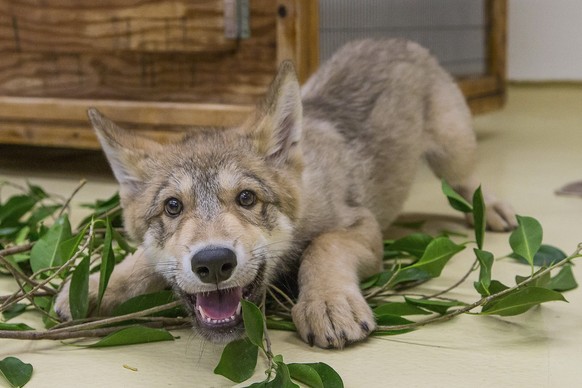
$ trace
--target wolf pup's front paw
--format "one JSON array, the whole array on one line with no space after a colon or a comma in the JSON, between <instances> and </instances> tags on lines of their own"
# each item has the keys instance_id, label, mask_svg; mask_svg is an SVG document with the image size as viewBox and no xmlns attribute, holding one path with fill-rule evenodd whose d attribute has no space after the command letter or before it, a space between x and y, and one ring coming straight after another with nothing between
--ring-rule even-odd
<instances>
[{"instance_id":1,"label":"wolf pup's front paw","mask_svg":"<svg viewBox=\"0 0 582 388\"><path fill-rule=\"evenodd\" d=\"M54 309L57 314L61 319L65 321L69 321L73 319L70 308L69 296L70 288L70 280L68 280L61 289L56 297L54 305ZM94 308L97 302L99 285L99 274L94 274L89 277L89 311Z\"/></svg>"},{"instance_id":2,"label":"wolf pup's front paw","mask_svg":"<svg viewBox=\"0 0 582 388\"><path fill-rule=\"evenodd\" d=\"M301 291L298 302L292 309L292 317L301 338L312 346L316 345L322 348L342 348L351 343L365 339L375 327L375 322L372 311L362 295L358 287L347 287L339 290L314 291L306 290Z\"/></svg>"}]
</instances>

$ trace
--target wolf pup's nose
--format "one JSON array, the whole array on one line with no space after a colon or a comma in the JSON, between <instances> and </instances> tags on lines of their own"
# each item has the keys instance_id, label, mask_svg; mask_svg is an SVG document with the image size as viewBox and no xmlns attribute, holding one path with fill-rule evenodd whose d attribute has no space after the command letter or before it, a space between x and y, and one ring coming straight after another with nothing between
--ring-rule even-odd
<instances>
[{"instance_id":1,"label":"wolf pup's nose","mask_svg":"<svg viewBox=\"0 0 582 388\"><path fill-rule=\"evenodd\" d=\"M203 283L218 283L227 280L232 274L237 264L236 254L231 249L220 247L212 247L201 250L194 255L191 260L192 270L200 279Z\"/></svg>"}]
</instances>

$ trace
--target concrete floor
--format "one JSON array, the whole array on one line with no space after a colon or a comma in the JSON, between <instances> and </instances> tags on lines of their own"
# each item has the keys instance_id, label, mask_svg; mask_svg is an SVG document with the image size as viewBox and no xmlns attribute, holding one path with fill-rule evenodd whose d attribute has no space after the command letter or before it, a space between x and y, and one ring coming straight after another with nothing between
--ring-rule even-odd
<instances>
[{"instance_id":1,"label":"concrete floor","mask_svg":"<svg viewBox=\"0 0 582 388\"><path fill-rule=\"evenodd\" d=\"M515 318L464 316L447 323L430 326L406 335L370 339L340 352L309 348L292 333L271 331L274 352L283 354L287 362L326 362L340 373L347 387L572 387L581 385L582 339L582 288L565 294L570 303L550 303ZM544 227L544 242L554 245L570 254L582 240L582 197L558 197L553 192L566 183L582 179L582 87L565 85L535 86L510 86L508 104L503 111L478 117L474 124L480 141L479 170L483 185L512 203L519 214L536 217ZM176 332L181 338L173 343L163 343L96 350L80 349L49 341L27 342L0 339L0 359L12 355L34 365L34 377L26 387L163 387L215 387L230 386L228 381L212 373L221 353L221 347L203 342L189 331ZM90 182L75 200L75 204L109 196L117 188L100 153L48 152L0 147L0 178L18 182L27 179L52 191L65 195L71 192L82 177ZM456 221L460 219L440 193L439 183L424 167L419 173L405 212L430 214L435 219L433 227L452 229L470 233ZM423 286L425 291L443 289L461 277L473 261L468 250L452 260L439 279ZM509 284L516 273L528 274L528 267L502 260L495 264L494 277ZM508 234L487 234L485 248L501 257L509 252ZM451 297L471 301L477 298L470 279L451 293ZM0 291L6 292L14 287L7 278L0 278ZM262 380L264 367L259 363L254 381ZM578 265L573 271L582 280L582 269ZM139 369L134 371L124 368L124 364ZM28 317L27 322L35 324L35 317Z\"/></svg>"}]
</instances>

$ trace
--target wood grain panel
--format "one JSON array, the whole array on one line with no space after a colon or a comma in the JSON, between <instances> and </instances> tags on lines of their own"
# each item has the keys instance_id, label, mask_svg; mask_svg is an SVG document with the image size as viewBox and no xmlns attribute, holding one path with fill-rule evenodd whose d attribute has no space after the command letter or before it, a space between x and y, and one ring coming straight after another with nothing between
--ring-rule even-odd
<instances>
[{"instance_id":1,"label":"wood grain panel","mask_svg":"<svg viewBox=\"0 0 582 388\"><path fill-rule=\"evenodd\" d=\"M93 0L2 0L0 4L0 51L13 50L20 52L68 53L73 52L104 51L179 52L215 52L232 51L236 49L236 41L224 38L224 2L220 0Z\"/></svg>"},{"instance_id":2,"label":"wood grain panel","mask_svg":"<svg viewBox=\"0 0 582 388\"><path fill-rule=\"evenodd\" d=\"M124 49L110 52L30 52L4 48L0 57L0 94L5 96L132 100L143 101L171 101L240 104L252 104L264 93L276 70L276 9L274 0L252 0L251 5L251 38L237 41L235 51L209 53L173 52L138 52ZM124 4L134 3L141 6L159 5L159 1L123 0ZM223 3L220 0L183 2L201 5ZM65 17L66 12L56 12L53 16L57 21ZM99 3L103 9L109 9L111 5ZM165 5L170 8L178 3L169 2ZM145 9L145 16L153 11ZM0 2L5 5L13 2ZM52 4L57 1L47 1Z\"/></svg>"}]
</instances>

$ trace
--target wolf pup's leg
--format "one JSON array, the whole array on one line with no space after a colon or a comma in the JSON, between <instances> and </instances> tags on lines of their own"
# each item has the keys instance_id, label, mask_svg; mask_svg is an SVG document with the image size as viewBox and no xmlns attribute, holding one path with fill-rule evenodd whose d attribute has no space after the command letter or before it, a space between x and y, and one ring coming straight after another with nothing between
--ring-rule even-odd
<instances>
[{"instance_id":1,"label":"wolf pup's leg","mask_svg":"<svg viewBox=\"0 0 582 388\"><path fill-rule=\"evenodd\" d=\"M310 344L325 348L341 348L350 343L366 338L375 327L375 323L372 311L360 291L359 280L377 273L381 269L382 237L378 223L368 209L361 209L351 226L323 234L314 239L304 253L299 270L299 299L292 311L293 320L302 339Z\"/></svg>"},{"instance_id":2,"label":"wolf pup's leg","mask_svg":"<svg viewBox=\"0 0 582 388\"><path fill-rule=\"evenodd\" d=\"M444 179L451 185L466 199L471 202L473 193L478 187L480 182L474 174L476 159L477 148L475 136L472 127L470 112L460 91L448 76L443 74L442 79L436 81L430 93L428 107L426 129L429 140L425 155L430 167L438 177ZM484 199L487 209L486 219L487 227L494 231L505 231L515 228L517 224L515 214L511 206L507 203L498 199L484 187L483 191ZM469 215L469 222L473 222Z\"/></svg>"},{"instance_id":3,"label":"wolf pup's leg","mask_svg":"<svg viewBox=\"0 0 582 388\"><path fill-rule=\"evenodd\" d=\"M96 309L99 286L99 273L92 274L89 278L89 309L91 315L107 315L111 313L113 309L123 302L135 296L147 293L163 290L166 286L165 282L158 273L155 272L155 266L146 261L143 250L140 248L134 253L130 255L117 265L112 273L106 290L103 297L99 311L90 311ZM69 301L70 280L62 288L56 299L54 308L56 313L62 318L68 320L72 320Z\"/></svg>"}]
</instances>

